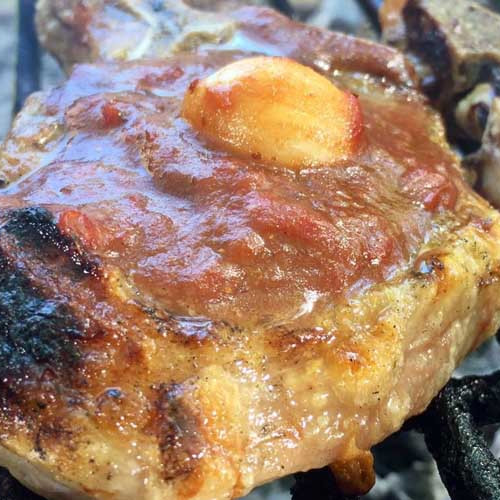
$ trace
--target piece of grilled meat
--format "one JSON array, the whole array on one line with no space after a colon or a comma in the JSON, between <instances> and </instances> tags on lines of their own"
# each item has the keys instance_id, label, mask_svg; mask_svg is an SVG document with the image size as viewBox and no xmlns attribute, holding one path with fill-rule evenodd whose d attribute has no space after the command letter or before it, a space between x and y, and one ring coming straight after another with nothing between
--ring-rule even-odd
<instances>
[{"instance_id":1,"label":"piece of grilled meat","mask_svg":"<svg viewBox=\"0 0 500 500\"><path fill-rule=\"evenodd\" d=\"M111 3L106 0L40 0L37 4L37 24L40 41L47 49L53 53L68 71L74 63L105 59L131 60L154 55L163 56L168 53L194 50L197 46L217 45L230 40L235 32L235 22L227 15L217 12L221 10L220 6L226 4L226 9L233 10L235 5L246 3L241 0L233 0L228 6L226 1L180 0L119 0ZM205 10L195 9L203 6Z\"/></svg>"},{"instance_id":2,"label":"piece of grilled meat","mask_svg":"<svg viewBox=\"0 0 500 500\"><path fill-rule=\"evenodd\" d=\"M32 97L17 119L1 153L0 168L7 185L0 198L0 463L34 490L50 498L145 499L173 498L220 499L242 496L254 486L289 473L331 464L344 491L364 490L371 482L369 448L400 427L406 418L422 411L466 354L496 330L500 321L500 216L466 185L456 157L447 145L441 120L414 87L403 58L390 48L298 25L266 9L247 8L232 14L239 48L193 53L147 61L107 62L77 66L66 85ZM300 60L315 71L287 59L260 58L244 60L258 52ZM112 2L104 13L116 14L117 4Z\"/></svg>"},{"instance_id":3,"label":"piece of grilled meat","mask_svg":"<svg viewBox=\"0 0 500 500\"><path fill-rule=\"evenodd\" d=\"M380 17L386 41L407 51L415 61L421 75L424 88L446 115L449 126L450 135L477 145L478 151L465 159L465 164L473 167L478 174L477 188L496 206L500 206L500 116L498 112L500 105L500 13L471 0L387 0L381 10Z\"/></svg>"},{"instance_id":4,"label":"piece of grilled meat","mask_svg":"<svg viewBox=\"0 0 500 500\"><path fill-rule=\"evenodd\" d=\"M428 93L444 106L491 76L491 68L500 65L500 15L472 0L387 0L381 8L380 18L385 41L408 51L423 75L426 68L428 80L423 82Z\"/></svg>"},{"instance_id":5,"label":"piece of grilled meat","mask_svg":"<svg viewBox=\"0 0 500 500\"><path fill-rule=\"evenodd\" d=\"M204 2L169 0L115 0L39 0L37 4L37 26L41 43L69 70L74 63L104 60L122 61L164 56L172 54L220 47L258 53L273 51L273 47L259 46L259 42L282 45L284 50L295 53L295 57L309 60L316 51L328 52L328 59L335 58L339 64L349 64L354 55L360 71L374 71L394 77L404 72L405 63L401 55L379 45L371 44L335 33L320 32L304 25L299 25L279 31L266 33L266 29L272 31L273 23L284 24L280 15L268 9L262 9L258 15L255 10L242 8L236 15L203 12L191 7ZM392 66L383 68L381 62L391 58ZM339 54L328 50L328 43L337 50L342 49ZM214 11L219 2L212 0L206 4L215 4ZM260 30L259 37L254 37L254 30ZM284 48L289 43L291 48Z\"/></svg>"}]
</instances>

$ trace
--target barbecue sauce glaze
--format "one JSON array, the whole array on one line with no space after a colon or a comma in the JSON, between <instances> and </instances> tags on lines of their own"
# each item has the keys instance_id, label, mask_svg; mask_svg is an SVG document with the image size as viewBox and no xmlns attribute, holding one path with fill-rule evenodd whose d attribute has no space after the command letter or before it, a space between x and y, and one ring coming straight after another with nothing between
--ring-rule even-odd
<instances>
[{"instance_id":1,"label":"barbecue sauce glaze","mask_svg":"<svg viewBox=\"0 0 500 500\"><path fill-rule=\"evenodd\" d=\"M306 321L316 307L327 307L372 284L391 279L398 270L409 265L414 252L432 230L432 215L453 209L457 196L456 183L463 183L452 156L443 146L443 138L434 116L423 106L421 96L354 74L329 72L334 84L357 95L362 117L362 131L352 152L329 163L296 170L284 164L270 164L255 155L250 160L215 146L180 116L181 102L191 83L244 56L237 52L213 54L210 58L192 56L161 62L125 64L111 77L106 66L78 66L66 85L51 92L48 109L64 131L57 146L57 161L3 192L1 204L46 206L56 215L60 228L96 257L109 273L119 274L130 293L150 306L180 316L199 316L229 322L256 325Z\"/></svg>"}]
</instances>

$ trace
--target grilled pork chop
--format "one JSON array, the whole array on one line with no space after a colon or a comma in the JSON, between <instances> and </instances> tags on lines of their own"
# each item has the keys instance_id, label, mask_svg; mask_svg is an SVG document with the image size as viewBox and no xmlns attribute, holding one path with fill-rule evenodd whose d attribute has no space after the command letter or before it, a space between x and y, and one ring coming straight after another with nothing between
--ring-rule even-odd
<instances>
[{"instance_id":1,"label":"grilled pork chop","mask_svg":"<svg viewBox=\"0 0 500 500\"><path fill-rule=\"evenodd\" d=\"M239 497L257 485L292 472L331 464L344 491L364 490L371 485L369 448L425 408L466 353L496 331L500 321L500 215L466 185L456 157L447 146L441 120L414 87L401 55L388 48L295 24L268 10L246 9L233 13L241 44L239 49L196 52L154 60L78 65L64 86L31 97L4 145L0 166L5 185L0 198L0 331L1 463L29 487L49 498L144 499L218 499Z\"/></svg>"}]
</instances>

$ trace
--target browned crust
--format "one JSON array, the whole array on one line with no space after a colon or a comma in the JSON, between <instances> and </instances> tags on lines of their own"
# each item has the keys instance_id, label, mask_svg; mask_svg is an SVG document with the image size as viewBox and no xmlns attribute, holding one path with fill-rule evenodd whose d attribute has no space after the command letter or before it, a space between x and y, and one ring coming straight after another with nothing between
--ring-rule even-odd
<instances>
[{"instance_id":1,"label":"browned crust","mask_svg":"<svg viewBox=\"0 0 500 500\"><path fill-rule=\"evenodd\" d=\"M172 383L170 384L161 384L158 389L158 398L155 405L155 412L154 421L164 468L164 478L168 480L184 475L193 471L204 453L205 446L202 440L202 434L200 430L201 423L194 411L186 402L184 395L186 387L180 384Z\"/></svg>"}]
</instances>

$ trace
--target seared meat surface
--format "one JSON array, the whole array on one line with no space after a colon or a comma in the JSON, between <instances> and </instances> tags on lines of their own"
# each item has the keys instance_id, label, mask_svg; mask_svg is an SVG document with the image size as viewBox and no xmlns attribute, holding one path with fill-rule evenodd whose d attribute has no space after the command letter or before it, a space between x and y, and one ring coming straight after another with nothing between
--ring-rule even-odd
<instances>
[{"instance_id":1,"label":"seared meat surface","mask_svg":"<svg viewBox=\"0 0 500 500\"><path fill-rule=\"evenodd\" d=\"M227 47L141 61L109 61L77 66L64 86L31 97L3 147L0 168L6 186L0 198L0 397L2 401L0 463L33 489L49 498L144 499L176 498L219 499L239 497L258 484L292 472L330 464L346 490L365 489L370 447L400 427L405 419L422 411L468 352L497 330L500 322L500 216L466 185L456 157L447 145L440 117L414 88L410 71L397 51L346 36L303 27L265 9L245 8L231 15L236 35ZM105 32L108 18L90 16L85 26L90 37L98 21ZM324 113L335 121L318 120L318 100L327 94ZM259 52L298 60L263 58L240 62ZM98 14L117 15L115 1ZM329 161L321 158L319 146L333 152ZM289 150L270 154L272 142ZM253 149L260 132L263 150ZM283 140L293 135L300 148Z\"/></svg>"}]
</instances>

